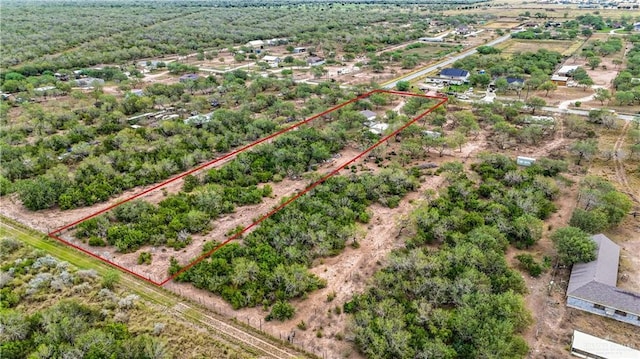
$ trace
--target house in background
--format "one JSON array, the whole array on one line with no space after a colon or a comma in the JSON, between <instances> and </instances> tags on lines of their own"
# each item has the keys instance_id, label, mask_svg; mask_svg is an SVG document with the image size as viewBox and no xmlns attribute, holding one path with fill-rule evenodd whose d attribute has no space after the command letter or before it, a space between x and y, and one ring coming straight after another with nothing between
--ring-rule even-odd
<instances>
[{"instance_id":1,"label":"house in background","mask_svg":"<svg viewBox=\"0 0 640 359\"><path fill-rule=\"evenodd\" d=\"M637 326L640 326L640 294L624 290L616 287L619 261L620 247L602 234L598 234L591 237L597 246L597 256L594 261L587 263L578 263L573 266L567 290L567 306Z\"/></svg>"},{"instance_id":2,"label":"house in background","mask_svg":"<svg viewBox=\"0 0 640 359\"><path fill-rule=\"evenodd\" d=\"M310 66L319 66L324 64L325 62L325 60L323 58L315 56L312 56L307 59L307 64Z\"/></svg>"},{"instance_id":3,"label":"house in background","mask_svg":"<svg viewBox=\"0 0 640 359\"><path fill-rule=\"evenodd\" d=\"M572 341L571 353L575 356L583 358L596 358L621 359L640 358L640 351L609 341L597 337L575 330L574 329Z\"/></svg>"},{"instance_id":4,"label":"house in background","mask_svg":"<svg viewBox=\"0 0 640 359\"><path fill-rule=\"evenodd\" d=\"M551 76L550 80L559 86L567 86L567 83L569 79L567 76L562 76L555 74Z\"/></svg>"},{"instance_id":5,"label":"house in background","mask_svg":"<svg viewBox=\"0 0 640 359\"><path fill-rule=\"evenodd\" d=\"M439 75L439 78L448 83L458 85L468 82L469 77L470 75L468 71L461 69L452 68L448 68L442 70Z\"/></svg>"},{"instance_id":6,"label":"house in background","mask_svg":"<svg viewBox=\"0 0 640 359\"><path fill-rule=\"evenodd\" d=\"M260 40L252 40L254 41L249 41L246 45L246 46L255 50L256 49L263 49L265 45L264 41Z\"/></svg>"},{"instance_id":7,"label":"house in background","mask_svg":"<svg viewBox=\"0 0 640 359\"><path fill-rule=\"evenodd\" d=\"M105 81L102 79L97 78L85 77L86 78L82 78L74 80L75 84L77 87L86 88L92 88L95 86L99 86L104 85Z\"/></svg>"},{"instance_id":8,"label":"house in background","mask_svg":"<svg viewBox=\"0 0 640 359\"><path fill-rule=\"evenodd\" d=\"M367 122L374 122L377 117L377 113L374 112L369 110L364 110L359 112L367 119Z\"/></svg>"},{"instance_id":9,"label":"house in background","mask_svg":"<svg viewBox=\"0 0 640 359\"><path fill-rule=\"evenodd\" d=\"M576 65L564 65L566 66L562 66L556 73L557 75L562 76L572 76L570 75L580 67Z\"/></svg>"},{"instance_id":10,"label":"house in background","mask_svg":"<svg viewBox=\"0 0 640 359\"><path fill-rule=\"evenodd\" d=\"M281 61L281 59L280 58L276 56L267 55L262 58L262 60L265 62L271 67L278 67L278 66Z\"/></svg>"},{"instance_id":11,"label":"house in background","mask_svg":"<svg viewBox=\"0 0 640 359\"><path fill-rule=\"evenodd\" d=\"M186 74L184 75L179 77L179 82L195 81L198 80L199 76L200 75L194 74Z\"/></svg>"},{"instance_id":12,"label":"house in background","mask_svg":"<svg viewBox=\"0 0 640 359\"><path fill-rule=\"evenodd\" d=\"M418 39L418 41L423 42L444 42L444 39L441 37L422 37Z\"/></svg>"}]
</instances>

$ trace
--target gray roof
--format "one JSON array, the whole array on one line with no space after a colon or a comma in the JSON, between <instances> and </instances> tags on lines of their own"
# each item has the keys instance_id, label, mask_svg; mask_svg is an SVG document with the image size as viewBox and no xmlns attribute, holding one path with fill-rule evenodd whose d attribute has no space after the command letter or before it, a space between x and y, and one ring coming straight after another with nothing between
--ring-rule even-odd
<instances>
[{"instance_id":1,"label":"gray roof","mask_svg":"<svg viewBox=\"0 0 640 359\"><path fill-rule=\"evenodd\" d=\"M373 118L377 117L377 113L374 112L369 110L362 110L364 111L360 111L360 114L364 115L367 119L372 118Z\"/></svg>"},{"instance_id":2,"label":"gray roof","mask_svg":"<svg viewBox=\"0 0 640 359\"><path fill-rule=\"evenodd\" d=\"M640 294L628 291L612 286L596 282L591 282L570 293L569 296L585 300L611 308L640 316Z\"/></svg>"},{"instance_id":3,"label":"gray roof","mask_svg":"<svg viewBox=\"0 0 640 359\"><path fill-rule=\"evenodd\" d=\"M640 315L640 294L627 291L616 287L619 259L620 247L602 234L598 234L591 237L597 245L597 259L591 262L575 264L572 270L567 291L567 296L573 297L585 300L629 313Z\"/></svg>"},{"instance_id":4,"label":"gray roof","mask_svg":"<svg viewBox=\"0 0 640 359\"><path fill-rule=\"evenodd\" d=\"M596 260L586 263L580 263L573 266L568 286L567 293L570 293L579 288L592 281L593 281L616 287L619 259L620 247L602 234L592 235L592 239L598 247Z\"/></svg>"}]
</instances>

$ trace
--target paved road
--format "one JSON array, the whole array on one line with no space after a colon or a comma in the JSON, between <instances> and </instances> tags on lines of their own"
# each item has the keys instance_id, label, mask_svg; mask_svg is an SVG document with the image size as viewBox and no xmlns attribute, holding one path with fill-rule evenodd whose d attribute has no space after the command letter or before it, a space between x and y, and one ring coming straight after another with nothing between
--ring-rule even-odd
<instances>
[{"instance_id":1,"label":"paved road","mask_svg":"<svg viewBox=\"0 0 640 359\"><path fill-rule=\"evenodd\" d=\"M402 76L394 80L394 81L383 86L384 89L390 89L394 88L399 81L410 81L450 64L454 63L454 62L474 54L477 53L477 47L482 46L493 46L507 40L512 36L508 34L489 42L485 44L479 45L461 54L457 55L435 64L425 68L417 72L404 76Z\"/></svg>"},{"instance_id":2,"label":"paved road","mask_svg":"<svg viewBox=\"0 0 640 359\"><path fill-rule=\"evenodd\" d=\"M542 107L542 110L545 111L557 113L561 113L572 114L583 116L588 116L589 112L589 110L568 109L564 109L556 107ZM617 113L618 118L623 119L621 120L629 121L633 120L635 116L634 115L618 114Z\"/></svg>"}]
</instances>

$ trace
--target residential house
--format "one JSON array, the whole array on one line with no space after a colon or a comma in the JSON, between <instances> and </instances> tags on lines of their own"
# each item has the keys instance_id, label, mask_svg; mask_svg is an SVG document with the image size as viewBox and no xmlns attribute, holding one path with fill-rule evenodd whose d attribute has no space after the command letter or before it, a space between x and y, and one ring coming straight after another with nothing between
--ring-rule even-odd
<instances>
[{"instance_id":1,"label":"residential house","mask_svg":"<svg viewBox=\"0 0 640 359\"><path fill-rule=\"evenodd\" d=\"M556 73L557 75L562 76L571 76L572 73L580 67L576 65L563 65Z\"/></svg>"},{"instance_id":2,"label":"residential house","mask_svg":"<svg viewBox=\"0 0 640 359\"><path fill-rule=\"evenodd\" d=\"M310 66L319 66L324 64L325 63L325 59L316 56L312 56L307 59L307 64Z\"/></svg>"},{"instance_id":3,"label":"residential house","mask_svg":"<svg viewBox=\"0 0 640 359\"><path fill-rule=\"evenodd\" d=\"M269 55L267 55L262 58L262 61L266 62L270 67L278 67L278 66L281 61L282 60L278 57Z\"/></svg>"},{"instance_id":4,"label":"residential house","mask_svg":"<svg viewBox=\"0 0 640 359\"><path fill-rule=\"evenodd\" d=\"M596 358L619 359L623 359L640 358L640 351L609 341L575 330L574 330L572 339L571 352L572 355L582 358Z\"/></svg>"},{"instance_id":5,"label":"residential house","mask_svg":"<svg viewBox=\"0 0 640 359\"><path fill-rule=\"evenodd\" d=\"M452 68L448 68L442 70L439 75L440 78L449 83L459 85L468 82L469 77L470 75L468 71L461 69Z\"/></svg>"},{"instance_id":6,"label":"residential house","mask_svg":"<svg viewBox=\"0 0 640 359\"><path fill-rule=\"evenodd\" d=\"M265 42L261 40L252 40L254 41L250 41L245 45L248 47L254 49L263 49L265 45Z\"/></svg>"},{"instance_id":7,"label":"residential house","mask_svg":"<svg viewBox=\"0 0 640 359\"><path fill-rule=\"evenodd\" d=\"M598 234L591 237L597 246L597 256L595 260L588 263L578 263L573 266L567 290L567 306L637 326L640 326L640 294L624 290L616 287L619 261L620 247L602 234Z\"/></svg>"},{"instance_id":8,"label":"residential house","mask_svg":"<svg viewBox=\"0 0 640 359\"><path fill-rule=\"evenodd\" d=\"M201 127L204 124L210 122L213 114L213 112L206 114L198 114L187 118L183 120L184 123L189 125L193 125L197 127Z\"/></svg>"},{"instance_id":9,"label":"residential house","mask_svg":"<svg viewBox=\"0 0 640 359\"><path fill-rule=\"evenodd\" d=\"M377 117L377 113L374 112L369 110L364 110L359 112L367 119L367 123L369 123L374 122Z\"/></svg>"},{"instance_id":10,"label":"residential house","mask_svg":"<svg viewBox=\"0 0 640 359\"><path fill-rule=\"evenodd\" d=\"M91 88L95 86L104 85L104 80L102 79L97 78L85 77L86 78L82 78L74 80L75 84L77 87L86 88Z\"/></svg>"},{"instance_id":11,"label":"residential house","mask_svg":"<svg viewBox=\"0 0 640 359\"><path fill-rule=\"evenodd\" d=\"M179 80L180 82L195 81L199 79L199 75L195 74L191 73L193 74L186 74L179 77Z\"/></svg>"},{"instance_id":12,"label":"residential house","mask_svg":"<svg viewBox=\"0 0 640 359\"><path fill-rule=\"evenodd\" d=\"M418 39L421 42L444 42L444 39L441 37L422 37Z\"/></svg>"},{"instance_id":13,"label":"residential house","mask_svg":"<svg viewBox=\"0 0 640 359\"><path fill-rule=\"evenodd\" d=\"M381 135L389 128L389 124L385 123L374 123L368 126L369 130L369 131L377 135Z\"/></svg>"},{"instance_id":14,"label":"residential house","mask_svg":"<svg viewBox=\"0 0 640 359\"><path fill-rule=\"evenodd\" d=\"M640 22L635 23L633 25L634 31L639 32L640 32Z\"/></svg>"},{"instance_id":15,"label":"residential house","mask_svg":"<svg viewBox=\"0 0 640 359\"><path fill-rule=\"evenodd\" d=\"M562 76L554 74L554 75L551 76L550 80L559 86L567 86L567 83L569 79L567 76Z\"/></svg>"},{"instance_id":16,"label":"residential house","mask_svg":"<svg viewBox=\"0 0 640 359\"><path fill-rule=\"evenodd\" d=\"M283 45L288 43L288 39L286 38L273 38L275 39L270 39L265 41L266 45L271 46L276 46Z\"/></svg>"}]
</instances>

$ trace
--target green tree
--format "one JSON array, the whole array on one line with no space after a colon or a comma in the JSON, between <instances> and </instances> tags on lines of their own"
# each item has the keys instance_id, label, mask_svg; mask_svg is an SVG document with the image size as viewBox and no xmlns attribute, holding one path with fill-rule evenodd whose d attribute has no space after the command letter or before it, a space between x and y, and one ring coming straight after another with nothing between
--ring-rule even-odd
<instances>
[{"instance_id":1,"label":"green tree","mask_svg":"<svg viewBox=\"0 0 640 359\"><path fill-rule=\"evenodd\" d=\"M601 59L599 57L593 56L594 57L589 57L587 60L588 65L590 66L591 70L593 70L601 63Z\"/></svg>"},{"instance_id":2,"label":"green tree","mask_svg":"<svg viewBox=\"0 0 640 359\"><path fill-rule=\"evenodd\" d=\"M546 91L545 96L549 97L549 93L550 91L554 91L558 88L557 84L551 81L546 81L540 85L538 89Z\"/></svg>"},{"instance_id":3,"label":"green tree","mask_svg":"<svg viewBox=\"0 0 640 359\"><path fill-rule=\"evenodd\" d=\"M575 164L580 165L583 160L590 160L597 151L597 142L593 139L588 139L586 140L579 140L572 144L570 148L571 152L578 156L577 163Z\"/></svg>"},{"instance_id":4,"label":"green tree","mask_svg":"<svg viewBox=\"0 0 640 359\"><path fill-rule=\"evenodd\" d=\"M532 115L535 114L536 110L546 106L546 101L543 99L539 97L533 96L527 101L527 105L532 108Z\"/></svg>"},{"instance_id":5,"label":"green tree","mask_svg":"<svg viewBox=\"0 0 640 359\"><path fill-rule=\"evenodd\" d=\"M576 263L585 263L595 260L596 256L596 245L587 233L576 227L564 227L556 230L551 236L551 238L556 248L560 262L567 265L572 265Z\"/></svg>"},{"instance_id":6,"label":"green tree","mask_svg":"<svg viewBox=\"0 0 640 359\"><path fill-rule=\"evenodd\" d=\"M410 88L410 82L406 81L398 81L396 84L396 89L399 91L408 91Z\"/></svg>"},{"instance_id":7,"label":"green tree","mask_svg":"<svg viewBox=\"0 0 640 359\"><path fill-rule=\"evenodd\" d=\"M283 301L277 301L273 306L270 313L265 319L268 321L275 319L277 320L284 321L292 318L295 314L295 309L292 305L287 302Z\"/></svg>"},{"instance_id":8,"label":"green tree","mask_svg":"<svg viewBox=\"0 0 640 359\"><path fill-rule=\"evenodd\" d=\"M605 101L609 101L611 98L611 94L608 89L602 88L598 88L594 91L596 92L594 98L596 100L601 102L601 106L602 104L603 106Z\"/></svg>"}]
</instances>

